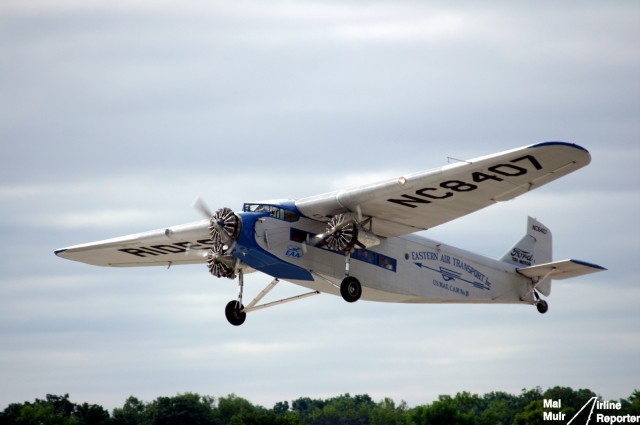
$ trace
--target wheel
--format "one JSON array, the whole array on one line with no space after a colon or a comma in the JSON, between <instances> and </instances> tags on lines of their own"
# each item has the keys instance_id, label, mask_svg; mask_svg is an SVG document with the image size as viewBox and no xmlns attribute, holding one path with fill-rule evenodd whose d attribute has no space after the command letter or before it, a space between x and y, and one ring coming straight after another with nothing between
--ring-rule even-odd
<instances>
[{"instance_id":1,"label":"wheel","mask_svg":"<svg viewBox=\"0 0 640 425\"><path fill-rule=\"evenodd\" d=\"M539 313L543 314L547 312L549 307L547 302L543 300L541 300L536 303L536 306Z\"/></svg>"},{"instance_id":2,"label":"wheel","mask_svg":"<svg viewBox=\"0 0 640 425\"><path fill-rule=\"evenodd\" d=\"M242 325L245 321L246 317L246 313L241 311L245 307L241 303L239 309L238 306L239 304L237 300L233 300L228 303L225 309L225 313L226 317L230 324L235 325L233 326L238 326Z\"/></svg>"},{"instance_id":3,"label":"wheel","mask_svg":"<svg viewBox=\"0 0 640 425\"><path fill-rule=\"evenodd\" d=\"M352 303L358 300L362 293L362 288L360 282L355 277L349 276L342 281L340 288L340 291L342 296L345 301Z\"/></svg>"}]
</instances>

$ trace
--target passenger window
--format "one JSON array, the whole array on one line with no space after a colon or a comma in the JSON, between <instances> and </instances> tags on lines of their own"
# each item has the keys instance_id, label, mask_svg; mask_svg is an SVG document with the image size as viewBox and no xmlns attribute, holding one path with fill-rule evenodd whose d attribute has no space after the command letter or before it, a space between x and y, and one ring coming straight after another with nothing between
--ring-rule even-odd
<instances>
[{"instance_id":1,"label":"passenger window","mask_svg":"<svg viewBox=\"0 0 640 425\"><path fill-rule=\"evenodd\" d=\"M395 260L392 259L388 257L381 255L379 257L378 266L379 266L388 270L395 271L396 267L395 264Z\"/></svg>"},{"instance_id":2,"label":"passenger window","mask_svg":"<svg viewBox=\"0 0 640 425\"><path fill-rule=\"evenodd\" d=\"M299 218L298 214L292 211L290 211L284 210L284 215L283 219L290 222L297 221Z\"/></svg>"}]
</instances>

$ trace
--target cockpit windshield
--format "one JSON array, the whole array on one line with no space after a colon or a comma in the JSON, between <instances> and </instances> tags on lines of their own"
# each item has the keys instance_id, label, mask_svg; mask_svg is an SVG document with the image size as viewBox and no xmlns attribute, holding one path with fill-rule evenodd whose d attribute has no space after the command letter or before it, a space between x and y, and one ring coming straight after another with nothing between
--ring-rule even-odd
<instances>
[{"instance_id":1,"label":"cockpit windshield","mask_svg":"<svg viewBox=\"0 0 640 425\"><path fill-rule=\"evenodd\" d=\"M265 212L269 213L270 217L285 221L292 222L299 220L299 215L296 211L292 211L278 206L266 204L254 203L245 203L243 209L244 212Z\"/></svg>"}]
</instances>

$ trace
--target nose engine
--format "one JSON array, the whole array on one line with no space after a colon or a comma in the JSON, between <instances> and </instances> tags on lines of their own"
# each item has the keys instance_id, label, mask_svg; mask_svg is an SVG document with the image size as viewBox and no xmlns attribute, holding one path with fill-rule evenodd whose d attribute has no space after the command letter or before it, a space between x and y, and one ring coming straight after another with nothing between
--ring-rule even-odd
<instances>
[{"instance_id":1,"label":"nose engine","mask_svg":"<svg viewBox=\"0 0 640 425\"><path fill-rule=\"evenodd\" d=\"M218 210L211 216L210 220L209 231L213 244L208 253L207 258L207 263L210 273L217 277L226 277L232 279L236 277L237 258L232 253L235 242L240 234L242 227L242 221L239 215L235 214L232 209L224 207Z\"/></svg>"}]
</instances>

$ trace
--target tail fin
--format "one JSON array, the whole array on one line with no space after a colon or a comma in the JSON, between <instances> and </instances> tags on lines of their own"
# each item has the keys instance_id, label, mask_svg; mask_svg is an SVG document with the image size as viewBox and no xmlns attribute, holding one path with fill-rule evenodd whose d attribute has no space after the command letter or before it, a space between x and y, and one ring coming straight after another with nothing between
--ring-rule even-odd
<instances>
[{"instance_id":1,"label":"tail fin","mask_svg":"<svg viewBox=\"0 0 640 425\"><path fill-rule=\"evenodd\" d=\"M527 234L511 248L500 260L523 268L552 262L552 233L547 227L532 217L528 217L527 228ZM548 296L551 289L551 279L546 279L538 285L537 289L544 295Z\"/></svg>"}]
</instances>

